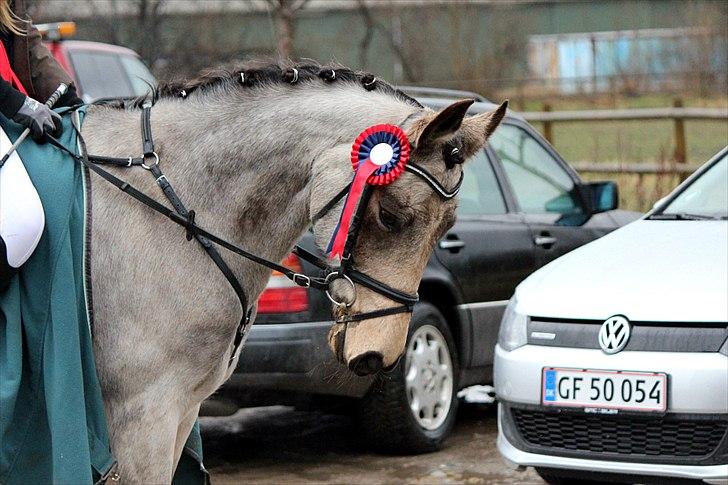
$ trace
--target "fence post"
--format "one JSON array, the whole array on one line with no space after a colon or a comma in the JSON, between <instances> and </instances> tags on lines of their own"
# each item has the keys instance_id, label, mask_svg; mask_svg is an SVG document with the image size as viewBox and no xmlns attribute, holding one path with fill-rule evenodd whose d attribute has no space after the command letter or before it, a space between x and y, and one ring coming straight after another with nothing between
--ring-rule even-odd
<instances>
[{"instance_id":1,"label":"fence post","mask_svg":"<svg viewBox=\"0 0 728 485\"><path fill-rule=\"evenodd\" d=\"M554 144L553 139L552 126L552 122L548 120L543 122L544 138L552 145ZM552 106L548 103L544 103L543 108L543 112L548 112L552 111Z\"/></svg>"},{"instance_id":2,"label":"fence post","mask_svg":"<svg viewBox=\"0 0 728 485\"><path fill-rule=\"evenodd\" d=\"M675 118L674 121L675 147L674 159L676 163L682 164L686 163L686 142L684 124L684 120L681 118ZM676 108L683 108L683 103L680 98L675 98L672 105Z\"/></svg>"}]
</instances>

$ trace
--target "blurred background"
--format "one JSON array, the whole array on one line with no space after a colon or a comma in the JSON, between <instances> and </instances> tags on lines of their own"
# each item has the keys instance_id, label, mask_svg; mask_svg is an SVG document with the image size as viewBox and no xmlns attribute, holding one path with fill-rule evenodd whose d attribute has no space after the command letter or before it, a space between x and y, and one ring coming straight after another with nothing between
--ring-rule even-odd
<instances>
[{"instance_id":1,"label":"blurred background","mask_svg":"<svg viewBox=\"0 0 728 485\"><path fill-rule=\"evenodd\" d=\"M220 63L262 57L311 58L323 63L334 62L372 72L394 84L473 90L493 101L510 98L514 110L521 111L586 179L611 179L619 182L623 208L644 210L674 187L683 176L728 143L728 124L723 113L728 107L728 0L714 0L274 0L32 0L30 13L36 23L69 20L77 22L76 38L122 45L136 50L158 79L180 78ZM665 109L674 107L701 108L689 114ZM640 108L640 112L602 111ZM646 108L664 108L649 113Z\"/></svg>"}]
</instances>

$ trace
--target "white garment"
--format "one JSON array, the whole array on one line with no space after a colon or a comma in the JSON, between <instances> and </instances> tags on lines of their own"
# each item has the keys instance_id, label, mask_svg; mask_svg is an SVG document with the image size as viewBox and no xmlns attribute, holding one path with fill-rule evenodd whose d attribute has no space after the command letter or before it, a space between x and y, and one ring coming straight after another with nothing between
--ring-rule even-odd
<instances>
[{"instance_id":1,"label":"white garment","mask_svg":"<svg viewBox=\"0 0 728 485\"><path fill-rule=\"evenodd\" d=\"M42 204L35 188L32 183L22 162L16 151L9 158L0 170L0 236L4 241L7 248L7 261L12 267L17 268L27 261L35 249L41 237L44 228L45 220ZM4 131L0 127L0 156L4 155L10 148L12 144Z\"/></svg>"}]
</instances>

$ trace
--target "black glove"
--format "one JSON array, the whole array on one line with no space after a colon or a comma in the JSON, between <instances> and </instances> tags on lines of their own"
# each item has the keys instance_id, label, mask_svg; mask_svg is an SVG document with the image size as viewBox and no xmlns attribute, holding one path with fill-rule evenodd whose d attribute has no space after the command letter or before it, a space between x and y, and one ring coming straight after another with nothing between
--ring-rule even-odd
<instances>
[{"instance_id":1,"label":"black glove","mask_svg":"<svg viewBox=\"0 0 728 485\"><path fill-rule=\"evenodd\" d=\"M46 133L50 134L56 137L62 132L61 116L56 113L43 104L27 96L12 120L30 129L32 138L37 141L41 140Z\"/></svg>"},{"instance_id":2,"label":"black glove","mask_svg":"<svg viewBox=\"0 0 728 485\"><path fill-rule=\"evenodd\" d=\"M55 107L66 107L79 105L84 104L82 99L79 98L75 87L72 83L68 87L67 91L64 95L60 97L58 101L55 105Z\"/></svg>"}]
</instances>

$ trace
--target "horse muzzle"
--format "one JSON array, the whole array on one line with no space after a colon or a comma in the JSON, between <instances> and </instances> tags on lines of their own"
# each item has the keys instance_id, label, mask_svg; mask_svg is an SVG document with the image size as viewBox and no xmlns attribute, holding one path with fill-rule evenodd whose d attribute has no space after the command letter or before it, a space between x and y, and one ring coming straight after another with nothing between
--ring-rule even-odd
<instances>
[{"instance_id":1,"label":"horse muzzle","mask_svg":"<svg viewBox=\"0 0 728 485\"><path fill-rule=\"evenodd\" d=\"M348 364L349 369L358 376L366 376L375 374L384 368L383 357L379 352L374 351L370 351L353 358Z\"/></svg>"},{"instance_id":2,"label":"horse muzzle","mask_svg":"<svg viewBox=\"0 0 728 485\"><path fill-rule=\"evenodd\" d=\"M381 353L376 351L368 351L360 355L356 356L347 362L346 358L344 354L346 329L346 324L334 324L329 333L329 345L339 363L346 366L358 376L365 376L375 374L384 368L384 359Z\"/></svg>"}]
</instances>

